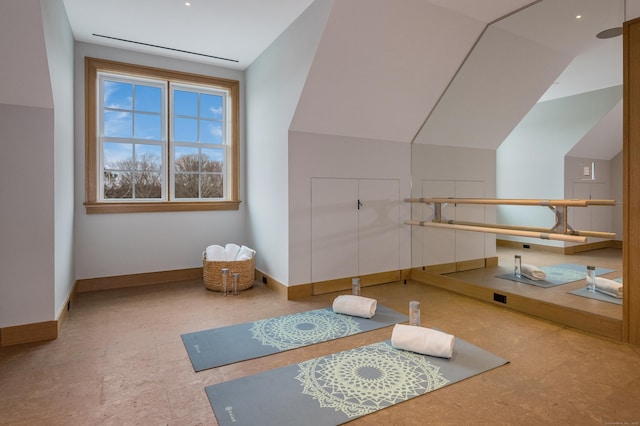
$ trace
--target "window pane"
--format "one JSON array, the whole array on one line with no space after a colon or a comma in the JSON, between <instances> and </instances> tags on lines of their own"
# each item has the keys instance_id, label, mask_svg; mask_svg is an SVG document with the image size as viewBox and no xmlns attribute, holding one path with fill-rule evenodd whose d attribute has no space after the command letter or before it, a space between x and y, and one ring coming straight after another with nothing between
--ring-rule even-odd
<instances>
[{"instance_id":1,"label":"window pane","mask_svg":"<svg viewBox=\"0 0 640 426\"><path fill-rule=\"evenodd\" d=\"M198 142L198 119L179 118L175 118L174 123L174 138L176 141L187 142Z\"/></svg>"},{"instance_id":2,"label":"window pane","mask_svg":"<svg viewBox=\"0 0 640 426\"><path fill-rule=\"evenodd\" d=\"M200 131L201 137L200 142L205 143L209 143L222 144L223 140L222 135L223 131L222 127L222 123L218 121L201 121L200 123L201 127Z\"/></svg>"},{"instance_id":3,"label":"window pane","mask_svg":"<svg viewBox=\"0 0 640 426\"><path fill-rule=\"evenodd\" d=\"M157 172L162 171L162 147L157 145L144 145L140 144L136 146L136 171Z\"/></svg>"},{"instance_id":4,"label":"window pane","mask_svg":"<svg viewBox=\"0 0 640 426\"><path fill-rule=\"evenodd\" d=\"M223 115L222 112L222 96L211 95L207 94L201 94L200 101L200 117L203 118L214 119L221 120Z\"/></svg>"},{"instance_id":5,"label":"window pane","mask_svg":"<svg viewBox=\"0 0 640 426\"><path fill-rule=\"evenodd\" d=\"M203 174L201 181L201 198L223 198L223 178L222 174Z\"/></svg>"},{"instance_id":6,"label":"window pane","mask_svg":"<svg viewBox=\"0 0 640 426\"><path fill-rule=\"evenodd\" d=\"M127 170L131 170L133 155L133 145L125 143L116 143L106 142L103 146L104 169Z\"/></svg>"},{"instance_id":7,"label":"window pane","mask_svg":"<svg viewBox=\"0 0 640 426\"><path fill-rule=\"evenodd\" d=\"M104 171L104 199L116 199L120 198L129 199L133 197L132 188L132 180L133 176L131 172Z\"/></svg>"},{"instance_id":8,"label":"window pane","mask_svg":"<svg viewBox=\"0 0 640 426\"><path fill-rule=\"evenodd\" d=\"M176 115L181 115L188 116L197 117L198 109L198 98L197 93L177 90L174 90L174 104L173 108Z\"/></svg>"},{"instance_id":9,"label":"window pane","mask_svg":"<svg viewBox=\"0 0 640 426\"><path fill-rule=\"evenodd\" d=\"M135 115L134 138L138 139L161 140L162 136L161 123L161 118L159 115L141 114L136 113Z\"/></svg>"},{"instance_id":10,"label":"window pane","mask_svg":"<svg viewBox=\"0 0 640 426\"><path fill-rule=\"evenodd\" d=\"M104 83L104 107L109 108L131 110L132 108L132 96L133 85L129 83L124 83L105 80Z\"/></svg>"},{"instance_id":11,"label":"window pane","mask_svg":"<svg viewBox=\"0 0 640 426\"><path fill-rule=\"evenodd\" d=\"M175 148L175 171L178 172L188 171L192 172L196 172L200 171L199 164L198 148L180 147Z\"/></svg>"},{"instance_id":12,"label":"window pane","mask_svg":"<svg viewBox=\"0 0 640 426\"><path fill-rule=\"evenodd\" d=\"M135 85L135 110L138 111L160 113L162 100L161 97L161 89L158 87Z\"/></svg>"},{"instance_id":13,"label":"window pane","mask_svg":"<svg viewBox=\"0 0 640 426\"><path fill-rule=\"evenodd\" d=\"M199 176L197 173L175 173L175 197L179 199L182 198L199 198L198 190L198 186Z\"/></svg>"},{"instance_id":14,"label":"window pane","mask_svg":"<svg viewBox=\"0 0 640 426\"><path fill-rule=\"evenodd\" d=\"M223 169L223 163L224 153L222 149L202 149L201 151L202 165L201 170L204 172L215 172L220 173Z\"/></svg>"},{"instance_id":15,"label":"window pane","mask_svg":"<svg viewBox=\"0 0 640 426\"><path fill-rule=\"evenodd\" d=\"M158 199L162 197L162 178L161 173L153 173L144 171L136 173L135 190L135 198Z\"/></svg>"},{"instance_id":16,"label":"window pane","mask_svg":"<svg viewBox=\"0 0 640 426\"><path fill-rule=\"evenodd\" d=\"M132 127L133 125L132 114L128 112L113 111L105 110L104 113L104 136L110 137L132 138Z\"/></svg>"}]
</instances>

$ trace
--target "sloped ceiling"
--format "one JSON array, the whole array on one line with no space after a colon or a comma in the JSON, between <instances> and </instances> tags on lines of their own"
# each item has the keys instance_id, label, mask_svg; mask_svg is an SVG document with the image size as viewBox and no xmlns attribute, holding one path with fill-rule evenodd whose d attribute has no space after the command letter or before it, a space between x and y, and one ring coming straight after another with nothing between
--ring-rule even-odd
<instances>
[{"instance_id":1,"label":"sloped ceiling","mask_svg":"<svg viewBox=\"0 0 640 426\"><path fill-rule=\"evenodd\" d=\"M566 155L571 157L586 158L605 160L610 160L622 151L623 133L622 135L623 123L622 115L623 104L621 100L601 119L595 125Z\"/></svg>"},{"instance_id":2,"label":"sloped ceiling","mask_svg":"<svg viewBox=\"0 0 640 426\"><path fill-rule=\"evenodd\" d=\"M0 26L3 35L0 39L0 57L3 58L0 68L0 77L2 81L0 85L0 103L23 106L53 108L53 100L51 88L40 4L40 0L25 0L21 1L0 1Z\"/></svg>"},{"instance_id":3,"label":"sloped ceiling","mask_svg":"<svg viewBox=\"0 0 640 426\"><path fill-rule=\"evenodd\" d=\"M431 1L417 0L354 0L335 2L303 91L290 130L402 142L411 142L429 112L433 107L486 25L485 21L473 18L452 10L452 6L463 7L473 3L464 1L452 2L446 9ZM495 13L503 13L502 7L521 5L523 1L497 2Z\"/></svg>"}]
</instances>

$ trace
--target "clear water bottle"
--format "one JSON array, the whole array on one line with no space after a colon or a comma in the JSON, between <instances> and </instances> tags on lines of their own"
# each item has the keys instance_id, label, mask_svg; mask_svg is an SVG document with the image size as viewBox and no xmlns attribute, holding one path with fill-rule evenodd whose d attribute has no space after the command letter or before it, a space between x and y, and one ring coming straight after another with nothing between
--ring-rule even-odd
<instances>
[{"instance_id":1,"label":"clear water bottle","mask_svg":"<svg viewBox=\"0 0 640 426\"><path fill-rule=\"evenodd\" d=\"M587 266L586 287L587 291L590 292L595 292L595 280L596 276L595 271L595 266Z\"/></svg>"},{"instance_id":2,"label":"clear water bottle","mask_svg":"<svg viewBox=\"0 0 640 426\"><path fill-rule=\"evenodd\" d=\"M229 279L228 277L229 273L229 269L227 268L223 268L221 269L222 279L222 295L225 296L229 295Z\"/></svg>"},{"instance_id":3,"label":"clear water bottle","mask_svg":"<svg viewBox=\"0 0 640 426\"><path fill-rule=\"evenodd\" d=\"M232 274L233 278L233 295L238 295L239 293L239 273L234 273Z\"/></svg>"},{"instance_id":4,"label":"clear water bottle","mask_svg":"<svg viewBox=\"0 0 640 426\"><path fill-rule=\"evenodd\" d=\"M521 278L522 274L522 272L521 267L522 269L521 256L519 255L515 255L514 262L514 273L517 278Z\"/></svg>"},{"instance_id":5,"label":"clear water bottle","mask_svg":"<svg viewBox=\"0 0 640 426\"><path fill-rule=\"evenodd\" d=\"M359 296L360 296L360 278L352 278L352 295Z\"/></svg>"},{"instance_id":6,"label":"clear water bottle","mask_svg":"<svg viewBox=\"0 0 640 426\"><path fill-rule=\"evenodd\" d=\"M420 326L420 302L418 301L410 301L409 304L409 325L414 326Z\"/></svg>"}]
</instances>

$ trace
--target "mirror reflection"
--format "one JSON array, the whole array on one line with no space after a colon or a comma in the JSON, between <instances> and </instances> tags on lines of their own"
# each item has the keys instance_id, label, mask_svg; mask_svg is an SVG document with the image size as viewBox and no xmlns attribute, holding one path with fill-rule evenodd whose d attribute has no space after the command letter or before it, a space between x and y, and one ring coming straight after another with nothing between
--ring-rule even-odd
<instances>
[{"instance_id":1,"label":"mirror reflection","mask_svg":"<svg viewBox=\"0 0 640 426\"><path fill-rule=\"evenodd\" d=\"M567 295L571 289L564 285L545 290L543 297L535 286L513 289L509 280L494 280L495 276L513 268L514 254L522 255L522 262L546 265L592 262L614 271L608 277L621 273L622 208L622 39L619 35L624 18L624 0L542 0L488 26L427 119L412 144L412 197L496 198L519 199L615 199L617 205L568 209L567 222L575 229L614 232L615 239L589 238L587 244L412 226L412 267L424 269L426 274L453 274L460 279L492 281L488 286L583 309L578 297ZM450 203L442 206L442 216L452 220L523 226L552 228L557 217L547 207L470 205ZM412 221L430 221L435 213L432 205L412 202ZM621 318L621 306L613 303L603 303L596 310ZM569 286L584 286L584 276L580 282Z\"/></svg>"}]
</instances>

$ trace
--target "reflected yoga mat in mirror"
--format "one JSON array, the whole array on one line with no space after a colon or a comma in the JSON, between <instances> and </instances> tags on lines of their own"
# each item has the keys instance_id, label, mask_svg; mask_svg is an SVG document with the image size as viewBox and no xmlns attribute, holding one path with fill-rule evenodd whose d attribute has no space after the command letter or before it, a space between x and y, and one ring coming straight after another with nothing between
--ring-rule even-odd
<instances>
[{"instance_id":1,"label":"reflected yoga mat in mirror","mask_svg":"<svg viewBox=\"0 0 640 426\"><path fill-rule=\"evenodd\" d=\"M516 282L533 285L538 287L547 288L582 280L586 278L586 266L574 264L560 264L551 266L543 266L538 268L545 272L546 276L545 280L532 280L525 277L516 277L514 273L510 273L498 275L496 277ZM615 270L604 268L596 268L596 275L598 276L613 272Z\"/></svg>"}]
</instances>

